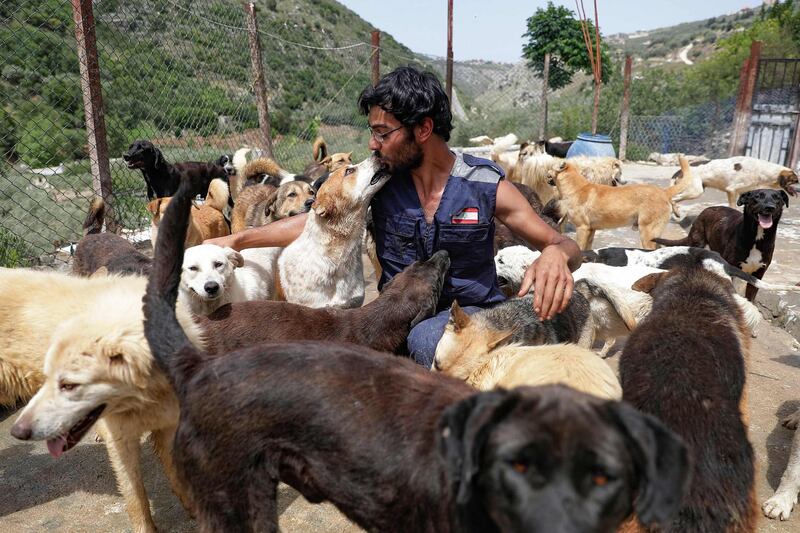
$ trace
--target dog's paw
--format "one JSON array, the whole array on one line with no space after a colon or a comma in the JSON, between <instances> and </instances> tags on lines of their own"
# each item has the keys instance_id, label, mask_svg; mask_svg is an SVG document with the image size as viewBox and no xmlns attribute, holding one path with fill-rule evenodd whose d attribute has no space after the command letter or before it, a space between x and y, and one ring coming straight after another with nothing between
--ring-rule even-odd
<instances>
[{"instance_id":1,"label":"dog's paw","mask_svg":"<svg viewBox=\"0 0 800 533\"><path fill-rule=\"evenodd\" d=\"M762 510L765 516L772 519L788 520L794 505L797 500L797 494L792 494L788 492L776 493L762 504Z\"/></svg>"},{"instance_id":2,"label":"dog's paw","mask_svg":"<svg viewBox=\"0 0 800 533\"><path fill-rule=\"evenodd\" d=\"M800 408L791 415L787 417L782 421L782 425L788 429L792 430L796 430L800 424Z\"/></svg>"}]
</instances>

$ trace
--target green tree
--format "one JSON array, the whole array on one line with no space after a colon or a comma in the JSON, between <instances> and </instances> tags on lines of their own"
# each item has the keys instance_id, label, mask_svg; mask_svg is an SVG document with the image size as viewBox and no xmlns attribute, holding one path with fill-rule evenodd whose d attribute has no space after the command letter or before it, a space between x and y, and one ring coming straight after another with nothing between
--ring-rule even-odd
<instances>
[{"instance_id":1,"label":"green tree","mask_svg":"<svg viewBox=\"0 0 800 533\"><path fill-rule=\"evenodd\" d=\"M552 2L548 2L547 7L538 9L527 21L527 32L522 36L529 40L523 46L523 55L526 59L528 66L541 75L543 74L545 53L550 52L551 58L548 86L554 90L564 87L570 83L574 74L579 70L591 74L591 67L580 23L575 17L573 11L561 6L554 6ZM606 47L601 45L601 55L603 82L607 81L611 66L609 55ZM594 36L594 24L589 21L589 32Z\"/></svg>"}]
</instances>

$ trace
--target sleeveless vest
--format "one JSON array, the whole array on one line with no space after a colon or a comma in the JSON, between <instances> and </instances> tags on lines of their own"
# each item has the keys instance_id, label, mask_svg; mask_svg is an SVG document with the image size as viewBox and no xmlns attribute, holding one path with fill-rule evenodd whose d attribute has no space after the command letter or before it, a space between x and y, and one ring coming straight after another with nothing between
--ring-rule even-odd
<instances>
[{"instance_id":1,"label":"sleeveless vest","mask_svg":"<svg viewBox=\"0 0 800 533\"><path fill-rule=\"evenodd\" d=\"M494 217L497 186L505 173L491 161L464 154L454 154L456 158L438 207L431 224L427 224L416 189L409 175L394 175L373 199L371 204L377 253L383 272L378 285L379 289L394 276L416 260L426 260L438 250L448 250L451 265L443 287L438 309L446 309L455 299L461 306L492 304L506 299L497 285L493 241L495 230Z\"/></svg>"}]
</instances>

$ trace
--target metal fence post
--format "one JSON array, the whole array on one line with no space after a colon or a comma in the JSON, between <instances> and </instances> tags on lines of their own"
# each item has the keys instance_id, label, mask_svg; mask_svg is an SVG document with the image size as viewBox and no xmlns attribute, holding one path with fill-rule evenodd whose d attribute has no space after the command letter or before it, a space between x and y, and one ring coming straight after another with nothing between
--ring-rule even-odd
<instances>
[{"instance_id":1,"label":"metal fence post","mask_svg":"<svg viewBox=\"0 0 800 533\"><path fill-rule=\"evenodd\" d=\"M380 77L380 30L373 30L371 33L371 44L372 48L371 63L371 80L374 87L377 84Z\"/></svg>"},{"instance_id":2,"label":"metal fence post","mask_svg":"<svg viewBox=\"0 0 800 533\"><path fill-rule=\"evenodd\" d=\"M730 156L743 155L747 137L747 131L752 110L752 102L758 70L762 41L753 41L751 45L750 57L745 62L740 79L740 86L737 98L737 103L729 154Z\"/></svg>"},{"instance_id":3,"label":"metal fence post","mask_svg":"<svg viewBox=\"0 0 800 533\"><path fill-rule=\"evenodd\" d=\"M625 59L624 74L624 83L623 96L620 120L619 159L624 161L626 157L629 117L630 89L632 62L632 57L628 54Z\"/></svg>"},{"instance_id":4,"label":"metal fence post","mask_svg":"<svg viewBox=\"0 0 800 533\"><path fill-rule=\"evenodd\" d=\"M544 60L543 79L543 84L541 98L540 123L539 134L539 141L545 140L545 138L547 127L547 122L548 106L547 95L549 80L549 72L551 56L550 57L550 52L546 52Z\"/></svg>"},{"instance_id":5,"label":"metal fence post","mask_svg":"<svg viewBox=\"0 0 800 533\"><path fill-rule=\"evenodd\" d=\"M105 121L95 28L92 6L92 0L71 0L76 39L89 154L94 193L102 198L106 206L105 221L107 231L116 233L118 228L114 216L114 206Z\"/></svg>"},{"instance_id":6,"label":"metal fence post","mask_svg":"<svg viewBox=\"0 0 800 533\"><path fill-rule=\"evenodd\" d=\"M264 150L267 157L274 158L273 154L268 103L266 92L266 84L261 53L261 47L257 24L255 3L249 2L245 4L245 10L247 14L247 27L249 38L249 45L252 71L254 80L253 85L257 106L259 120L259 124L263 139L264 145Z\"/></svg>"},{"instance_id":7,"label":"metal fence post","mask_svg":"<svg viewBox=\"0 0 800 533\"><path fill-rule=\"evenodd\" d=\"M447 48L446 71L446 92L452 109L453 68L453 52L452 43L453 31L452 26L453 4L453 0L448 0L447 34Z\"/></svg>"}]
</instances>

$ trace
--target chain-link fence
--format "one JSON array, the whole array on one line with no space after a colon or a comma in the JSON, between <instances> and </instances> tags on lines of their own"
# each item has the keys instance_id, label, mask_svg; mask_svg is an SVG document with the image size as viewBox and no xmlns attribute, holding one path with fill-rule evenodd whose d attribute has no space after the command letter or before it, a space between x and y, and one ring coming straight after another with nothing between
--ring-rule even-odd
<instances>
[{"instance_id":1,"label":"chain-link fence","mask_svg":"<svg viewBox=\"0 0 800 533\"><path fill-rule=\"evenodd\" d=\"M124 234L148 227L146 188L140 170L129 170L120 157L134 139L148 139L160 148L168 161L212 161L243 146L263 147L254 89L246 11L241 3L221 0L145 0L135 3L118 0L95 1L93 6L115 217ZM78 241L90 198L94 195L84 118L84 109L72 6L70 0L4 0L0 6L0 148L4 155L0 167L0 264L12 266L51 262L59 248ZM366 120L354 105L360 91L370 82L371 47L367 23L342 35L341 26L330 23L340 16L342 7L325 0L314 0L314 13L272 0L257 1L258 23L270 111L274 156L282 166L298 173L312 160L312 141L322 134L331 152L354 150L354 159L367 156ZM401 64L419 63L412 53L389 38L382 44L382 72Z\"/></svg>"}]
</instances>

